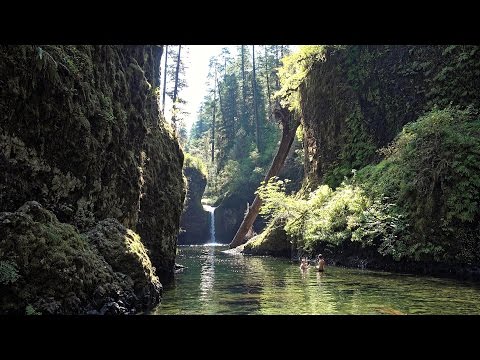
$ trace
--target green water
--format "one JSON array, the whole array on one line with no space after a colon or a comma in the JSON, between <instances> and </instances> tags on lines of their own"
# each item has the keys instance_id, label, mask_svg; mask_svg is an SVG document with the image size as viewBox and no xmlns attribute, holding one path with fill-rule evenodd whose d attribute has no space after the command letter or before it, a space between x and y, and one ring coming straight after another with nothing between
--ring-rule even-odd
<instances>
[{"instance_id":1,"label":"green water","mask_svg":"<svg viewBox=\"0 0 480 360\"><path fill-rule=\"evenodd\" d=\"M296 263L286 260L267 257L253 257L224 253L226 246L180 246L176 262L189 268L175 275L174 283L166 287L162 302L152 313L157 314L384 314L401 312L407 314L480 314L480 284L463 282L455 280L344 268L329 266L323 274L310 269L303 274Z\"/></svg>"}]
</instances>

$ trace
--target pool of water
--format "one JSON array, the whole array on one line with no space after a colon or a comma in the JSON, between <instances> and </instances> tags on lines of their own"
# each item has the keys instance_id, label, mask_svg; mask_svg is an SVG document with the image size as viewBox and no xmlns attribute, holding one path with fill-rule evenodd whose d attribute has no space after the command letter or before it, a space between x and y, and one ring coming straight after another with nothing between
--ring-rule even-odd
<instances>
[{"instance_id":1,"label":"pool of water","mask_svg":"<svg viewBox=\"0 0 480 360\"><path fill-rule=\"evenodd\" d=\"M313 267L302 273L297 263L288 260L268 257L254 257L225 253L227 246L180 246L176 262L189 268L177 273L173 283L165 287L162 303L150 313L155 314L328 314L480 314L480 284L464 282L448 279L344 268L328 266L325 273L317 273Z\"/></svg>"}]
</instances>

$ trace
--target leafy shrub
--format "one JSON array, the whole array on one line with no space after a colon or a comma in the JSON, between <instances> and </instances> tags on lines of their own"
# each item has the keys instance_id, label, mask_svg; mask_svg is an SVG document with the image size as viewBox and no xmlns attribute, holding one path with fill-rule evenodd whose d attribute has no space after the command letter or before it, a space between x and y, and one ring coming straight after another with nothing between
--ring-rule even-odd
<instances>
[{"instance_id":1,"label":"leafy shrub","mask_svg":"<svg viewBox=\"0 0 480 360\"><path fill-rule=\"evenodd\" d=\"M285 194L285 182L273 179L257 189L263 201L261 213L274 218L278 217L286 219L285 232L297 241L297 246L307 251L313 250L320 241L337 245L346 240L357 241L366 246L375 246L382 255L390 255L396 260L407 258L418 260L455 261L474 264L480 257L480 248L478 237L480 213L480 119L477 112L471 108L464 110L448 108L442 110L434 109L416 122L407 125L392 144L380 151L386 157L381 163L369 165L354 173L353 177L334 190L325 184L305 196Z\"/></svg>"},{"instance_id":2,"label":"leafy shrub","mask_svg":"<svg viewBox=\"0 0 480 360\"><path fill-rule=\"evenodd\" d=\"M259 187L258 192L263 202L260 213L274 218L278 217L286 219L285 230L288 235L296 239L298 246L307 251L312 250L320 242L329 242L335 244L351 239L353 231L357 228L364 210L369 206L370 201L361 188L345 184L334 191L327 185L323 185L308 195L308 198L304 199L294 195L285 195L285 182L276 178Z\"/></svg>"},{"instance_id":3,"label":"leafy shrub","mask_svg":"<svg viewBox=\"0 0 480 360\"><path fill-rule=\"evenodd\" d=\"M203 161L199 158L192 155L188 153L185 153L184 160L184 167L190 167L198 169L201 173L207 176L207 168Z\"/></svg>"},{"instance_id":4,"label":"leafy shrub","mask_svg":"<svg viewBox=\"0 0 480 360\"><path fill-rule=\"evenodd\" d=\"M8 260L0 260L0 284L6 285L11 284L17 281L20 276L18 273L18 269L16 263L12 261Z\"/></svg>"}]
</instances>

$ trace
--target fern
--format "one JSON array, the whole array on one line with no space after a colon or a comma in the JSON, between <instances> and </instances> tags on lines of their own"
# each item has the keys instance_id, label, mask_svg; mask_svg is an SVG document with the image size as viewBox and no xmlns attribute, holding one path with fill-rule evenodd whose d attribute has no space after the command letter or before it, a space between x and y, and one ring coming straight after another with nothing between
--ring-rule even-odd
<instances>
[{"instance_id":1,"label":"fern","mask_svg":"<svg viewBox=\"0 0 480 360\"><path fill-rule=\"evenodd\" d=\"M20 276L18 272L17 266L15 262L8 260L0 260L0 284L6 285L11 284L17 281Z\"/></svg>"}]
</instances>

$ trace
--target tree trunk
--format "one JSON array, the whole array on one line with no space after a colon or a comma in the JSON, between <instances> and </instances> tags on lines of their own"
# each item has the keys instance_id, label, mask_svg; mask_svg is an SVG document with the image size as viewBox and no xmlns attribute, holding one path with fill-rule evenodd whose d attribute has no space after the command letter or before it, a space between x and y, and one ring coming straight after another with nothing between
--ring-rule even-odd
<instances>
[{"instance_id":1,"label":"tree trunk","mask_svg":"<svg viewBox=\"0 0 480 360\"><path fill-rule=\"evenodd\" d=\"M231 138L232 140L235 139L236 134L235 129L236 131L235 122L237 118L237 117L235 97L233 91L231 91L230 94L230 103L232 108L231 113L231 127L232 125Z\"/></svg>"},{"instance_id":2,"label":"tree trunk","mask_svg":"<svg viewBox=\"0 0 480 360\"><path fill-rule=\"evenodd\" d=\"M181 51L181 45L179 45L178 52L175 77L175 82L173 98L173 112L172 121L174 128L175 132L176 130L176 117L175 119L176 113L176 104L178 89L179 71L180 67Z\"/></svg>"},{"instance_id":3,"label":"tree trunk","mask_svg":"<svg viewBox=\"0 0 480 360\"><path fill-rule=\"evenodd\" d=\"M246 84L245 71L244 50L244 45L241 45L241 56L242 76L242 99L243 103L242 112L242 121L244 126L245 131L247 131L247 122L245 118L246 116Z\"/></svg>"},{"instance_id":4,"label":"tree trunk","mask_svg":"<svg viewBox=\"0 0 480 360\"><path fill-rule=\"evenodd\" d=\"M216 106L216 98L217 78L217 72L215 67L215 71L214 92L213 112L212 129L212 140L211 155L211 159L212 165L214 162L215 142L215 126Z\"/></svg>"},{"instance_id":5,"label":"tree trunk","mask_svg":"<svg viewBox=\"0 0 480 360\"><path fill-rule=\"evenodd\" d=\"M270 95L271 97L270 84L269 74L268 59L268 54L267 47L266 44L264 49L265 51L265 63L266 81L267 89L268 109L268 117L270 121L271 119L271 100Z\"/></svg>"},{"instance_id":6,"label":"tree trunk","mask_svg":"<svg viewBox=\"0 0 480 360\"><path fill-rule=\"evenodd\" d=\"M256 146L258 151L260 151L260 143L259 124L256 94L256 81L255 60L255 49L253 44L252 46L252 52L253 74L252 84L253 92L253 103L254 107L255 125Z\"/></svg>"},{"instance_id":7,"label":"tree trunk","mask_svg":"<svg viewBox=\"0 0 480 360\"><path fill-rule=\"evenodd\" d=\"M278 150L267 174L264 180L266 182L272 177L278 175L283 165L288 154L294 139L296 131L300 123L291 112L284 108L281 108L278 102L276 102L275 116L282 124L282 138ZM260 197L257 195L249 209L233 240L229 245L229 248L233 248L245 243L245 237L247 233L252 226L259 212L262 203Z\"/></svg>"},{"instance_id":8,"label":"tree trunk","mask_svg":"<svg viewBox=\"0 0 480 360\"><path fill-rule=\"evenodd\" d=\"M162 111L165 117L165 107L166 91L166 87L167 69L168 49L168 45L166 45L165 57L164 68L164 74L163 83L164 81L163 87L164 85L163 92L162 107Z\"/></svg>"},{"instance_id":9,"label":"tree trunk","mask_svg":"<svg viewBox=\"0 0 480 360\"><path fill-rule=\"evenodd\" d=\"M276 62L276 67L278 68L280 66L279 51L278 44L275 48ZM276 90L279 90L280 88L279 82L278 69L275 73L276 75L275 80Z\"/></svg>"},{"instance_id":10,"label":"tree trunk","mask_svg":"<svg viewBox=\"0 0 480 360\"><path fill-rule=\"evenodd\" d=\"M224 105L226 104L222 104L222 98L220 85L221 83L217 86L217 89L219 97L219 101L220 113L222 117L223 124L225 125L226 123L224 109ZM224 82L223 84L225 84Z\"/></svg>"}]
</instances>

